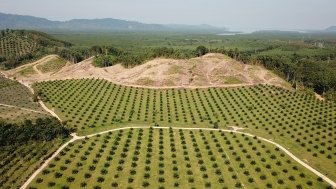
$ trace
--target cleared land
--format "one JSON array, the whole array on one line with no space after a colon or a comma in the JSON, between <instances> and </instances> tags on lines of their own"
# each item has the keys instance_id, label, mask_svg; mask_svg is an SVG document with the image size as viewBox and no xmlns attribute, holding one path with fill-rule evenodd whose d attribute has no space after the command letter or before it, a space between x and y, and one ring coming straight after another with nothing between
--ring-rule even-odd
<instances>
[{"instance_id":1,"label":"cleared land","mask_svg":"<svg viewBox=\"0 0 336 189\"><path fill-rule=\"evenodd\" d=\"M34 62L20 66L14 69L7 71L3 71L3 74L9 75L14 77L17 78L23 77L23 78L27 77L31 77L35 75L39 75L43 74L42 72L47 72L50 76L50 72L58 70L62 67L63 63L63 60L61 59L56 55L48 55ZM41 70L36 70L38 65L39 66ZM41 73L39 74L40 71Z\"/></svg>"},{"instance_id":2,"label":"cleared land","mask_svg":"<svg viewBox=\"0 0 336 189\"><path fill-rule=\"evenodd\" d=\"M313 96L309 96L299 93L291 92L278 87L261 85L252 87L195 89L148 89L129 87L113 84L105 80L84 79L80 80L52 81L39 83L35 86L42 92L42 97L50 108L55 110L63 120L67 120L68 124L78 129L79 134L91 133L117 127L121 127L129 125L146 125L150 124L163 126L200 127L215 127L224 128L230 126L237 126L248 128L246 131L275 141L290 149L296 155L332 179L336 178L336 169L329 169L335 166L335 142L333 138L336 120L336 104L331 102L321 102Z\"/></svg>"},{"instance_id":3,"label":"cleared land","mask_svg":"<svg viewBox=\"0 0 336 189\"><path fill-rule=\"evenodd\" d=\"M194 131L150 128L151 129L133 129L100 135L70 144L38 176L31 184L30 188L84 188L88 187L99 188L206 188L253 188L257 186L261 188L305 188L309 187L320 188L326 188L328 185L301 166L293 161L278 148L254 138L242 135L217 131L204 131L198 130Z\"/></svg>"},{"instance_id":4,"label":"cleared land","mask_svg":"<svg viewBox=\"0 0 336 189\"><path fill-rule=\"evenodd\" d=\"M236 61L223 55L217 54L209 54L199 58L195 58L187 60L157 59L150 61L142 65L127 69L123 67L119 64L111 67L103 68L97 68L92 65L92 58L77 64L64 66L64 64L57 63L59 60L54 61L56 56L51 59L45 59L29 65L6 72L8 76L16 78L30 84L36 82L49 80L64 79L101 78L123 85L144 87L161 88L175 88L184 87L184 88L237 86L252 85L266 83L287 88L291 88L286 82L271 72L259 66L247 65ZM57 67L56 71L47 73L39 73L38 70L43 72L43 66L53 67ZM31 69L34 65L37 70Z\"/></svg>"}]
</instances>

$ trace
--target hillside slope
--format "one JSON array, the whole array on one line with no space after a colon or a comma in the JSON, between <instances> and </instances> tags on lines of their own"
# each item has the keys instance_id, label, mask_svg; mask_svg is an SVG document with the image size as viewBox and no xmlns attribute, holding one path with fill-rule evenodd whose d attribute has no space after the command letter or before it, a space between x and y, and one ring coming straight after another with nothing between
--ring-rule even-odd
<instances>
[{"instance_id":1,"label":"hillside slope","mask_svg":"<svg viewBox=\"0 0 336 189\"><path fill-rule=\"evenodd\" d=\"M111 18L91 19L74 19L66 21L53 21L43 18L25 15L19 15L0 13L0 29L4 29L8 28L13 29L33 29L54 30L56 29L76 31L87 30L110 31L200 31L204 32L204 31L217 33L226 31L226 28L218 28L213 26L207 25L175 25L153 24L143 23L135 21L124 20Z\"/></svg>"},{"instance_id":2,"label":"hillside slope","mask_svg":"<svg viewBox=\"0 0 336 189\"><path fill-rule=\"evenodd\" d=\"M19 30L2 30L0 34L0 66L6 68L12 68L23 63L23 62L31 60L35 58L39 58L47 53L54 52L56 47L61 47L70 46L70 43L65 42L55 39L48 35L44 33L35 31Z\"/></svg>"},{"instance_id":3,"label":"hillside slope","mask_svg":"<svg viewBox=\"0 0 336 189\"><path fill-rule=\"evenodd\" d=\"M243 64L221 54L208 54L202 57L185 60L163 59L156 59L139 66L133 68L127 69L123 67L119 64L111 67L103 68L97 68L92 65L92 58L77 64L68 64L55 73L42 73L34 71L29 74L22 74L22 69L31 66L29 65L5 72L7 75L24 81L30 84L36 82L48 80L54 80L90 78L99 78L108 80L112 82L124 85L145 87L150 88L177 88L219 87L242 86L261 84L268 84L290 88L287 82L286 82L271 72L263 68L264 67ZM37 64L43 64L43 61L38 61L30 65L34 65L34 69L38 68Z\"/></svg>"}]
</instances>

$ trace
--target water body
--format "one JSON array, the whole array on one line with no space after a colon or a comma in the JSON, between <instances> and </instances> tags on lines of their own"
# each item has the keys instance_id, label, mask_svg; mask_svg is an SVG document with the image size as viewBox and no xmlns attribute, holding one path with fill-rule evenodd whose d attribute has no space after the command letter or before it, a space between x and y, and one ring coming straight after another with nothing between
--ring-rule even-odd
<instances>
[{"instance_id":1,"label":"water body","mask_svg":"<svg viewBox=\"0 0 336 189\"><path fill-rule=\"evenodd\" d=\"M217 34L215 35L224 36L232 36L236 35L249 34L247 33L242 32L239 32L235 33L225 33Z\"/></svg>"}]
</instances>

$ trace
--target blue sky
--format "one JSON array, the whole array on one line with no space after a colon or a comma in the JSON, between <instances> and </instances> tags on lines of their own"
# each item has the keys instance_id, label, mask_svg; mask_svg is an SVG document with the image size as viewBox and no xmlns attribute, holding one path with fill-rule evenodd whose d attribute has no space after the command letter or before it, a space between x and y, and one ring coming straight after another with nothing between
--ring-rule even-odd
<instances>
[{"instance_id":1,"label":"blue sky","mask_svg":"<svg viewBox=\"0 0 336 189\"><path fill-rule=\"evenodd\" d=\"M115 18L138 21L148 23L173 24L207 24L231 28L270 29L322 29L336 24L336 0L164 0L64 0L0 0L0 12L30 15L47 18L53 20L67 20L75 18Z\"/></svg>"}]
</instances>

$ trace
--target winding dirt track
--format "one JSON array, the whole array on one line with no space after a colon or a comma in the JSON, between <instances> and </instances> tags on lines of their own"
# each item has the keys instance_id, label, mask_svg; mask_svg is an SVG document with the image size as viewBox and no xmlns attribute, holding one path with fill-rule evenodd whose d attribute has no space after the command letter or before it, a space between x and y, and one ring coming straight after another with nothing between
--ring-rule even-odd
<instances>
[{"instance_id":1,"label":"winding dirt track","mask_svg":"<svg viewBox=\"0 0 336 189\"><path fill-rule=\"evenodd\" d=\"M28 186L35 178L53 159L68 145L73 142L86 138L90 138L99 135L117 131L121 130L134 129L147 129L152 128L148 126L149 127L127 127L114 129L101 132L89 135L83 136L78 136L74 133L70 135L74 138L69 141L61 146L53 155L44 162L40 168L36 170L22 186L20 189L26 189ZM332 187L336 188L336 183L327 177L298 158L284 147L279 144L275 142L262 137L256 136L257 138L261 140L269 143L277 147L289 156L298 163L300 164L316 175L320 177L325 181L331 185ZM177 130L194 130L215 131L229 132L232 133L243 134L250 137L255 137L255 135L254 135L240 131L238 130L241 130L234 127L233 126L233 130L223 129L201 128L189 128L171 127L172 129ZM170 127L152 127L154 129L170 129Z\"/></svg>"},{"instance_id":2,"label":"winding dirt track","mask_svg":"<svg viewBox=\"0 0 336 189\"><path fill-rule=\"evenodd\" d=\"M16 106L5 104L1 104L0 102L0 106L3 106L12 108L16 108L27 111L38 113L43 114L48 114L45 112L39 111L31 109L24 108Z\"/></svg>"},{"instance_id":3,"label":"winding dirt track","mask_svg":"<svg viewBox=\"0 0 336 189\"><path fill-rule=\"evenodd\" d=\"M75 133L71 135L73 138L64 144L49 158L36 170L22 186L21 189L25 189L46 166L67 146L71 143L88 137L89 138L97 135L104 134L110 132L114 132L120 130L124 130L133 128L135 129L139 128L148 129L151 127L127 127L123 128L114 129L93 134L85 136L77 136ZM320 172L310 166L298 158L284 147L279 144L275 142L262 137L256 137L261 140L262 140L271 144L277 147L289 156L298 163L300 164L316 175L320 177L325 181L331 185L332 187L336 188L336 183ZM160 89L165 88L199 88L222 87L233 87L252 86L260 84L271 84L267 82L236 84L227 85L209 86L173 86L165 87L161 86L157 87L158 86L149 87L151 86L134 85L130 84L120 83L115 80L111 82L128 86L139 87ZM233 130L218 129L204 128L184 128L174 127L171 129L177 130L181 129L186 130L196 130L215 131L230 132L240 134L244 134L250 137L254 137L256 136L249 133L242 132L238 129L233 127ZM34 70L40 75L41 73L36 66L41 63L49 60L50 59L55 57L55 55L51 55L46 57L28 65L25 65L19 68L23 69L27 66L33 65ZM58 119L61 120L53 111L47 108L41 100L38 101L44 109L52 115ZM33 94L34 92L30 84L25 81L21 80L20 83L28 87ZM169 129L169 127L154 127L154 129ZM5 74L4 74L7 78L11 79ZM86 77L92 77L91 76Z\"/></svg>"},{"instance_id":4,"label":"winding dirt track","mask_svg":"<svg viewBox=\"0 0 336 189\"><path fill-rule=\"evenodd\" d=\"M43 101L39 99L38 101L42 108L56 118L60 121L62 121L58 115L47 107L43 102Z\"/></svg>"},{"instance_id":5,"label":"winding dirt track","mask_svg":"<svg viewBox=\"0 0 336 189\"><path fill-rule=\"evenodd\" d=\"M61 121L62 121L58 115L53 111L48 108L43 102L42 100L38 99L39 104L40 104L43 109L54 117ZM33 89L29 84L24 82L24 81L19 80L18 82L25 86L29 89L32 94L34 94L34 90ZM45 114L47 113L32 110L18 107L14 106L7 105L3 104L0 104L0 105L10 107L14 107L19 108L23 110L31 111L39 113L43 113ZM1 72L2 75L8 79L10 79L14 81L18 81L17 80L13 80L15 79L9 77L5 74L4 74ZM52 58L54 57L50 57L48 58ZM37 64L39 63L34 63Z\"/></svg>"},{"instance_id":6,"label":"winding dirt track","mask_svg":"<svg viewBox=\"0 0 336 189\"><path fill-rule=\"evenodd\" d=\"M43 75L43 74L37 67L40 63L36 64L33 66L33 68L39 75ZM43 62L42 61L42 63L43 63Z\"/></svg>"}]
</instances>

